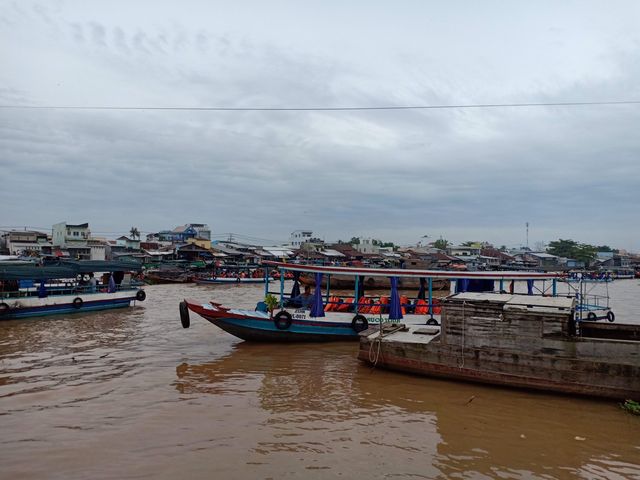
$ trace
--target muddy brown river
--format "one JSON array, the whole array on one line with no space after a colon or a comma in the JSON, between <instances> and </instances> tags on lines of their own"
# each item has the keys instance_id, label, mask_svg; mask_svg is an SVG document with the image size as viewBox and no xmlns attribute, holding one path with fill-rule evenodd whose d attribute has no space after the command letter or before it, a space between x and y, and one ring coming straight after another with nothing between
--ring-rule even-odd
<instances>
[{"instance_id":1,"label":"muddy brown river","mask_svg":"<svg viewBox=\"0 0 640 480\"><path fill-rule=\"evenodd\" d=\"M431 379L372 369L356 361L357 344L271 345L242 343L192 313L190 330L181 328L177 302L186 297L204 301L214 299L228 305L253 308L264 292L261 286L158 285L146 287L147 301L129 309L36 319L0 322L0 479L261 479L314 478L457 479L528 478L640 479L640 418L623 412L617 403ZM637 280L615 282L609 286L617 321L635 323L640 306Z\"/></svg>"}]
</instances>

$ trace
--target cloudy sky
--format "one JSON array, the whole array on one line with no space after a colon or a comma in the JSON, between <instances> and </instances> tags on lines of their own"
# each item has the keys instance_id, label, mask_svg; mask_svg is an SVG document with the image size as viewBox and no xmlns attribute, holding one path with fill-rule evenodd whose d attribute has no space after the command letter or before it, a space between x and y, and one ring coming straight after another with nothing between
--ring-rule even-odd
<instances>
[{"instance_id":1,"label":"cloudy sky","mask_svg":"<svg viewBox=\"0 0 640 480\"><path fill-rule=\"evenodd\" d=\"M134 225L146 233L190 222L207 222L215 233L236 232L266 239L286 240L292 230L304 228L327 240L346 239L359 234L406 244L418 242L423 235L458 242L479 239L514 246L526 243L525 221L530 223L529 244L564 238L640 251L640 104L619 105L340 111L270 111L35 109L6 108L15 106L305 108L640 101L640 3L636 1L326 1L6 1L0 0L0 226L47 226L60 221L89 222L93 231L121 235Z\"/></svg>"}]
</instances>

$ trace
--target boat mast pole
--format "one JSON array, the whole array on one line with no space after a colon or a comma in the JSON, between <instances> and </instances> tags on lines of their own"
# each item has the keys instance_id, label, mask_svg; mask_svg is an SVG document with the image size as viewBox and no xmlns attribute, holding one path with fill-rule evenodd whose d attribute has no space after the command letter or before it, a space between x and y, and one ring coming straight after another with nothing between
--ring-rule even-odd
<instances>
[{"instance_id":1,"label":"boat mast pole","mask_svg":"<svg viewBox=\"0 0 640 480\"><path fill-rule=\"evenodd\" d=\"M265 290L265 299L269 292L269 269L265 265L264 270Z\"/></svg>"},{"instance_id":2,"label":"boat mast pole","mask_svg":"<svg viewBox=\"0 0 640 480\"><path fill-rule=\"evenodd\" d=\"M280 308L283 308L284 304L284 290L285 270L281 268L279 269L280 273Z\"/></svg>"},{"instance_id":3,"label":"boat mast pole","mask_svg":"<svg viewBox=\"0 0 640 480\"><path fill-rule=\"evenodd\" d=\"M432 277L428 277L428 311L431 319L432 317L433 319L433 291L432 293L433 287L433 281Z\"/></svg>"},{"instance_id":4,"label":"boat mast pole","mask_svg":"<svg viewBox=\"0 0 640 480\"><path fill-rule=\"evenodd\" d=\"M354 300L355 310L356 316L358 313L358 303L359 299L357 298L359 290L359 277L357 274L355 277L355 283Z\"/></svg>"}]
</instances>

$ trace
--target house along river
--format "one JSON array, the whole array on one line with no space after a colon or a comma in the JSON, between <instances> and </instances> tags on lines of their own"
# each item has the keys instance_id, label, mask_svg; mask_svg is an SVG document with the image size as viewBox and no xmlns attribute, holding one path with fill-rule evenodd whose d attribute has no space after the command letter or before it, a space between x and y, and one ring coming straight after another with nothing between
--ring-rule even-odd
<instances>
[{"instance_id":1,"label":"house along river","mask_svg":"<svg viewBox=\"0 0 640 480\"><path fill-rule=\"evenodd\" d=\"M622 479L640 478L640 418L623 412L616 403L430 379L372 369L356 361L357 344L269 345L244 343L192 314L190 330L181 328L177 302L186 297L252 308L263 293L261 286L231 286L159 285L147 287L147 301L129 309L40 319L0 322L0 479L148 479L427 478L549 478ZM637 323L640 306L637 280L617 281L609 286L617 321Z\"/></svg>"}]
</instances>

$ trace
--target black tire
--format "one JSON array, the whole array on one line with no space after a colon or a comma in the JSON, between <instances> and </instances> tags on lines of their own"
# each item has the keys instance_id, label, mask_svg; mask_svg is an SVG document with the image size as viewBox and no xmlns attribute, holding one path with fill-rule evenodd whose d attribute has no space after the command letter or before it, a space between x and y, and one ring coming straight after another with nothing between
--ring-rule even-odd
<instances>
[{"instance_id":1,"label":"black tire","mask_svg":"<svg viewBox=\"0 0 640 480\"><path fill-rule=\"evenodd\" d=\"M73 301L72 303L74 308L76 309L80 309L82 307L83 303L83 302L82 298L78 297L76 297Z\"/></svg>"},{"instance_id":2,"label":"black tire","mask_svg":"<svg viewBox=\"0 0 640 480\"><path fill-rule=\"evenodd\" d=\"M190 321L189 310L186 302L183 301L179 303L179 308L180 318L182 326L186 329L190 327Z\"/></svg>"},{"instance_id":3,"label":"black tire","mask_svg":"<svg viewBox=\"0 0 640 480\"><path fill-rule=\"evenodd\" d=\"M597 319L597 317L595 313L593 312L589 312L587 315L587 320L592 321L598 320Z\"/></svg>"},{"instance_id":4,"label":"black tire","mask_svg":"<svg viewBox=\"0 0 640 480\"><path fill-rule=\"evenodd\" d=\"M286 311L281 311L274 316L274 324L278 330L286 330L290 328L292 322L292 318L290 313Z\"/></svg>"},{"instance_id":5,"label":"black tire","mask_svg":"<svg viewBox=\"0 0 640 480\"><path fill-rule=\"evenodd\" d=\"M0 303L0 317L7 315L10 311L10 309L9 305L3 302L4 303Z\"/></svg>"},{"instance_id":6,"label":"black tire","mask_svg":"<svg viewBox=\"0 0 640 480\"><path fill-rule=\"evenodd\" d=\"M144 290L138 290L136 293L136 300L140 301L144 301L146 298L146 294Z\"/></svg>"},{"instance_id":7,"label":"black tire","mask_svg":"<svg viewBox=\"0 0 640 480\"><path fill-rule=\"evenodd\" d=\"M236 282L236 283L240 284L238 283L241 283L241 278L239 277L237 277Z\"/></svg>"},{"instance_id":8,"label":"black tire","mask_svg":"<svg viewBox=\"0 0 640 480\"><path fill-rule=\"evenodd\" d=\"M615 315L612 311L608 311L606 317L609 322L614 322L615 320Z\"/></svg>"},{"instance_id":9,"label":"black tire","mask_svg":"<svg viewBox=\"0 0 640 480\"><path fill-rule=\"evenodd\" d=\"M438 321L434 318L429 318L426 323L428 325L437 326L439 325Z\"/></svg>"},{"instance_id":10,"label":"black tire","mask_svg":"<svg viewBox=\"0 0 640 480\"><path fill-rule=\"evenodd\" d=\"M362 315L358 314L352 319L351 326L353 330L357 333L359 333L367 329L368 329L368 322L366 318Z\"/></svg>"}]
</instances>

